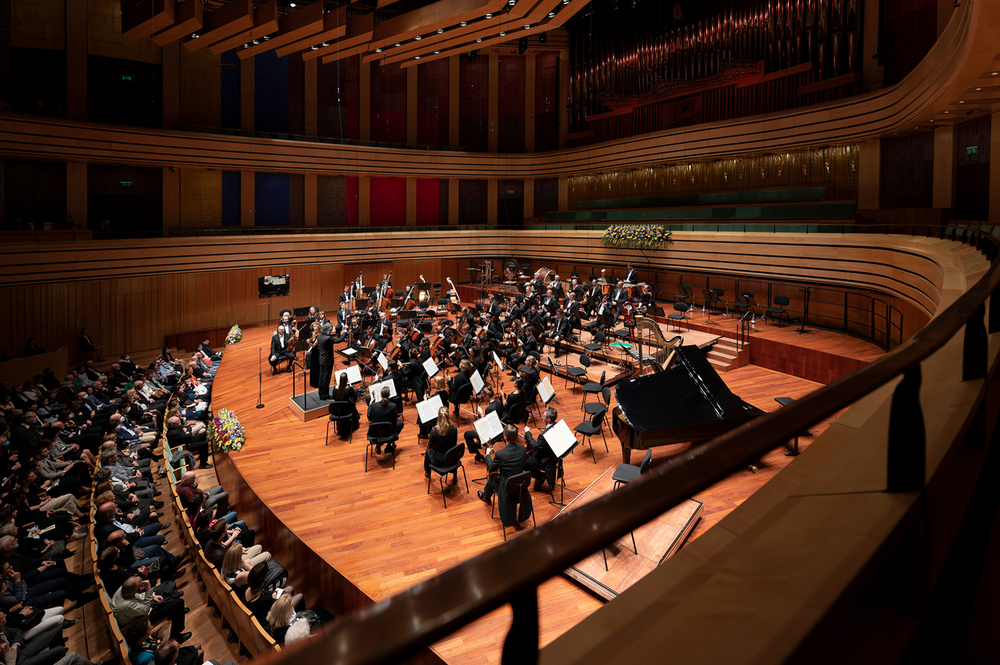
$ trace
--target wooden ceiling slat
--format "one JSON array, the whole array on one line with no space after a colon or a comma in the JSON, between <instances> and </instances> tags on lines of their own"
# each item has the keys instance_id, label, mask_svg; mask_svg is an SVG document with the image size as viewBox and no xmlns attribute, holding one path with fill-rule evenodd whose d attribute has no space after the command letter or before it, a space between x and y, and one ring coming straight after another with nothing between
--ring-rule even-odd
<instances>
[{"instance_id":1,"label":"wooden ceiling slat","mask_svg":"<svg viewBox=\"0 0 1000 665\"><path fill-rule=\"evenodd\" d=\"M243 44L278 31L279 19L278 5L276 0L271 1L256 8L254 12L254 20L253 25L250 29L209 46L209 49L215 56L231 49L239 47Z\"/></svg>"},{"instance_id":2,"label":"wooden ceiling slat","mask_svg":"<svg viewBox=\"0 0 1000 665\"><path fill-rule=\"evenodd\" d=\"M157 33L153 38L154 43L161 47L178 40L185 36L200 30L204 27L203 16L203 3L199 0L186 0L177 4L175 8L175 21L173 25Z\"/></svg>"},{"instance_id":3,"label":"wooden ceiling slat","mask_svg":"<svg viewBox=\"0 0 1000 665\"><path fill-rule=\"evenodd\" d=\"M280 46L300 40L316 34L324 29L324 10L322 1L298 9L279 18L277 33L271 35L270 39L259 44L246 49L242 49L237 53L241 60L269 50L275 49Z\"/></svg>"},{"instance_id":4,"label":"wooden ceiling slat","mask_svg":"<svg viewBox=\"0 0 1000 665\"><path fill-rule=\"evenodd\" d=\"M322 32L277 48L276 53L280 58L294 53L311 50L312 46L323 42L339 40L346 36L348 23L347 14L347 4L324 15Z\"/></svg>"},{"instance_id":5,"label":"wooden ceiling slat","mask_svg":"<svg viewBox=\"0 0 1000 665\"><path fill-rule=\"evenodd\" d=\"M122 34L125 38L134 41L152 36L155 32L174 23L175 9L175 0L142 0L121 15Z\"/></svg>"},{"instance_id":6,"label":"wooden ceiling slat","mask_svg":"<svg viewBox=\"0 0 1000 665\"><path fill-rule=\"evenodd\" d=\"M254 24L254 17L253 0L232 0L228 4L205 15L204 20L204 27L200 38L186 38L182 42L186 49L190 52L209 46L240 32L252 28Z\"/></svg>"},{"instance_id":7,"label":"wooden ceiling slat","mask_svg":"<svg viewBox=\"0 0 1000 665\"><path fill-rule=\"evenodd\" d=\"M372 13L352 20L348 22L346 35L334 45L314 51L305 51L302 56L304 60L315 59L325 53L329 55L321 61L325 64L338 60L342 57L348 57L339 55L338 49L348 50L357 49L364 49L366 44L370 41L374 28L374 14Z\"/></svg>"}]
</instances>

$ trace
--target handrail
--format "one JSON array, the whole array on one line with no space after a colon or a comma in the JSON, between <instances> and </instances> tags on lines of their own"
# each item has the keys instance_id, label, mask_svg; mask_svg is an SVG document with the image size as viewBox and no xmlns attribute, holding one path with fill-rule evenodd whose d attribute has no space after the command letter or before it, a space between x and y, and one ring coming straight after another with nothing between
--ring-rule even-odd
<instances>
[{"instance_id":1,"label":"handrail","mask_svg":"<svg viewBox=\"0 0 1000 665\"><path fill-rule=\"evenodd\" d=\"M753 460L906 372L908 381L919 374L919 363L944 346L968 322L973 329L974 317L982 319L986 301L1000 284L1000 262L994 261L985 275L913 337L883 357L788 405L678 456L670 457L655 472L475 557L416 586L342 620L325 633L278 656L267 656L266 663L290 663L305 656L312 662L370 663L395 661L411 655L508 602L514 606L514 629L534 611L537 585L729 474L735 467ZM890 427L890 451L897 443L904 451L913 446ZM966 365L973 365L968 356L981 349L980 345L966 343ZM978 241L998 245L997 239L976 231ZM902 489L893 483L894 459L890 458L890 489ZM537 645L525 646L532 654Z\"/></svg>"}]
</instances>

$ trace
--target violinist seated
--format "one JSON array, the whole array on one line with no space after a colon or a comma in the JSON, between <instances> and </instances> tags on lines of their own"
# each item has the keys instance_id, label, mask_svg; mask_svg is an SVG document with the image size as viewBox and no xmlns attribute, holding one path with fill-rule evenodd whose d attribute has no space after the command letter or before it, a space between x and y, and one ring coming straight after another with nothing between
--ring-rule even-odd
<instances>
[{"instance_id":1,"label":"violinist seated","mask_svg":"<svg viewBox=\"0 0 1000 665\"><path fill-rule=\"evenodd\" d=\"M390 422L395 424L397 434L401 432L405 424L403 420L397 418L398 414L396 409L396 405L389 399L390 391L389 386L383 386L380 393L380 400L374 401L370 404L367 415L369 423L384 422ZM389 443L387 452L393 452L396 447L396 443ZM376 451L377 454L382 454L381 446L377 446Z\"/></svg>"},{"instance_id":2,"label":"violinist seated","mask_svg":"<svg viewBox=\"0 0 1000 665\"><path fill-rule=\"evenodd\" d=\"M350 403L353 417L350 421L350 427L349 429L338 421L337 426L337 435L345 437L360 427L360 415L357 409L356 404L358 398L355 389L348 384L347 372L341 372L338 385L331 393L330 398L335 401L345 401Z\"/></svg>"},{"instance_id":3,"label":"violinist seated","mask_svg":"<svg viewBox=\"0 0 1000 665\"><path fill-rule=\"evenodd\" d=\"M515 299L515 303L509 310L507 316L508 321L522 320L528 308L522 295L518 295Z\"/></svg>"},{"instance_id":4,"label":"violinist seated","mask_svg":"<svg viewBox=\"0 0 1000 665\"><path fill-rule=\"evenodd\" d=\"M392 322L388 319L385 311L380 311L378 321L374 328L374 336L376 340L375 351L383 351L392 339L393 327Z\"/></svg>"},{"instance_id":5,"label":"violinist seated","mask_svg":"<svg viewBox=\"0 0 1000 665\"><path fill-rule=\"evenodd\" d=\"M414 393L414 401L418 402L422 400L427 388L426 381L426 373L420 359L420 351L416 346L411 346L408 355L409 360L402 370L403 379Z\"/></svg>"},{"instance_id":6,"label":"violinist seated","mask_svg":"<svg viewBox=\"0 0 1000 665\"><path fill-rule=\"evenodd\" d=\"M396 405L397 413L402 415L403 409L402 389L404 382L403 376L399 370L398 360L393 359L388 361L388 371L378 379L381 382L388 381L392 381L393 386L396 393L396 397L392 398L392 402Z\"/></svg>"},{"instance_id":7,"label":"violinist seated","mask_svg":"<svg viewBox=\"0 0 1000 665\"><path fill-rule=\"evenodd\" d=\"M457 443L457 427L450 422L448 407L443 405L438 411L438 415L434 426L429 433L429 442L425 453L424 462L425 477L430 478L431 465L443 466L447 454ZM457 483L457 468L452 477L452 484Z\"/></svg>"},{"instance_id":8,"label":"violinist seated","mask_svg":"<svg viewBox=\"0 0 1000 665\"><path fill-rule=\"evenodd\" d=\"M488 313L484 315L484 328L488 337L494 340L498 341L502 340L503 332L503 327L500 322Z\"/></svg>"},{"instance_id":9,"label":"violinist seated","mask_svg":"<svg viewBox=\"0 0 1000 665\"><path fill-rule=\"evenodd\" d=\"M488 402L487 407L476 406L476 412L477 418L481 418L493 412L498 412L498 417L502 417L505 409L504 404L505 397L502 389L499 394L495 394L493 388L488 385L483 388L483 394ZM464 432L464 437L467 449L469 453L475 456L475 461L481 463L486 461L482 453L482 443L474 426Z\"/></svg>"},{"instance_id":10,"label":"violinist seated","mask_svg":"<svg viewBox=\"0 0 1000 665\"><path fill-rule=\"evenodd\" d=\"M494 320L499 320L502 311L495 293L490 293L488 299L488 305L486 311L488 313L492 316Z\"/></svg>"},{"instance_id":11,"label":"violinist seated","mask_svg":"<svg viewBox=\"0 0 1000 665\"><path fill-rule=\"evenodd\" d=\"M532 476L535 480L533 491L541 490L541 485L548 482L550 488L554 488L556 479L556 456L549 446L545 438L545 432L557 423L558 415L556 409L550 406L545 408L544 417L545 429L537 439L533 438L529 427L525 426L525 436L530 452L525 463L525 468L530 471Z\"/></svg>"},{"instance_id":12,"label":"violinist seated","mask_svg":"<svg viewBox=\"0 0 1000 665\"><path fill-rule=\"evenodd\" d=\"M431 390L426 394L425 399L428 399L436 395L440 396L442 404L446 409L450 401L450 395L445 378L442 373L437 373L431 380ZM435 424L434 420L419 424L418 438L427 438L431 430Z\"/></svg>"},{"instance_id":13,"label":"violinist seated","mask_svg":"<svg viewBox=\"0 0 1000 665\"><path fill-rule=\"evenodd\" d=\"M509 478L523 472L527 456L525 450L518 442L517 429L511 425L504 427L503 437L505 445L494 454L492 450L488 451L489 456L486 461L490 477L484 490L477 492L478 497L489 505L494 494L498 495L498 510L502 524L506 527L525 520L531 515L531 497L527 492L520 502L520 510L515 519L514 509L517 503L504 491Z\"/></svg>"},{"instance_id":14,"label":"violinist seated","mask_svg":"<svg viewBox=\"0 0 1000 665\"><path fill-rule=\"evenodd\" d=\"M570 321L571 327L579 327L582 311L581 305L574 292L570 292L564 302L563 308Z\"/></svg>"},{"instance_id":15,"label":"violinist seated","mask_svg":"<svg viewBox=\"0 0 1000 665\"><path fill-rule=\"evenodd\" d=\"M470 391L466 391L471 398L471 384L472 366L470 360L464 359L459 363L459 372L452 377L449 383L449 390L452 402L454 404L456 416L458 415L460 406L458 400L463 391L466 386L470 386Z\"/></svg>"},{"instance_id":16,"label":"violinist seated","mask_svg":"<svg viewBox=\"0 0 1000 665\"><path fill-rule=\"evenodd\" d=\"M272 376L279 372L278 365L282 362L288 361L289 370L292 362L296 359L293 351L294 345L292 336L287 333L286 329L283 325L279 325L271 339L271 345L269 355L269 363L272 368Z\"/></svg>"},{"instance_id":17,"label":"violinist seated","mask_svg":"<svg viewBox=\"0 0 1000 665\"><path fill-rule=\"evenodd\" d=\"M521 352L517 359L517 366L524 364L531 355L533 353L538 353L540 350L537 337L535 335L533 326L528 326L522 336L522 343L520 347Z\"/></svg>"}]
</instances>

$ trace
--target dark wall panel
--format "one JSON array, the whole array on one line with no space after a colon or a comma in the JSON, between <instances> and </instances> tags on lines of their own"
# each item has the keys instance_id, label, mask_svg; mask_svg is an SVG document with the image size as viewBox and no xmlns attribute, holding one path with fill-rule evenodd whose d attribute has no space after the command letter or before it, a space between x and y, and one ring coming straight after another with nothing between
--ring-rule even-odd
<instances>
[{"instance_id":1,"label":"dark wall panel","mask_svg":"<svg viewBox=\"0 0 1000 665\"><path fill-rule=\"evenodd\" d=\"M542 218L549 212L558 210L558 179L552 178L548 179L538 179L534 181L534 209L531 214L531 216Z\"/></svg>"},{"instance_id":2,"label":"dark wall panel","mask_svg":"<svg viewBox=\"0 0 1000 665\"><path fill-rule=\"evenodd\" d=\"M66 212L66 164L56 162L38 162L12 159L4 160L4 213L6 222L12 227L21 226L27 229L28 225L37 230L44 229L46 224L56 224L64 221Z\"/></svg>"},{"instance_id":3,"label":"dark wall panel","mask_svg":"<svg viewBox=\"0 0 1000 665\"><path fill-rule=\"evenodd\" d=\"M305 178L304 174L293 173L289 175L288 215L289 219L289 225L293 227L304 227L304 198L305 194L304 189L304 182Z\"/></svg>"},{"instance_id":4,"label":"dark wall panel","mask_svg":"<svg viewBox=\"0 0 1000 665\"><path fill-rule=\"evenodd\" d=\"M359 56L353 56L333 63L318 65L318 135L346 139L357 139L359 135L358 113L359 105Z\"/></svg>"},{"instance_id":5,"label":"dark wall panel","mask_svg":"<svg viewBox=\"0 0 1000 665\"><path fill-rule=\"evenodd\" d=\"M162 110L162 70L159 64L148 63L90 55L88 59L87 83L88 115L90 120L120 124L146 126L161 126Z\"/></svg>"},{"instance_id":6,"label":"dark wall panel","mask_svg":"<svg viewBox=\"0 0 1000 665\"><path fill-rule=\"evenodd\" d=\"M289 226L289 173L276 173L256 172L255 177L255 210L254 214L255 226Z\"/></svg>"},{"instance_id":7,"label":"dark wall panel","mask_svg":"<svg viewBox=\"0 0 1000 665\"><path fill-rule=\"evenodd\" d=\"M304 63L300 58L287 58L288 62L288 133L306 135L306 131L304 115L304 90L305 86Z\"/></svg>"},{"instance_id":8,"label":"dark wall panel","mask_svg":"<svg viewBox=\"0 0 1000 665\"><path fill-rule=\"evenodd\" d=\"M115 165L89 164L87 168L88 218L91 224L98 224L105 219L110 220L113 231L128 233L133 236L145 234L156 236L162 235L162 169Z\"/></svg>"},{"instance_id":9,"label":"dark wall panel","mask_svg":"<svg viewBox=\"0 0 1000 665\"><path fill-rule=\"evenodd\" d=\"M340 227L347 226L347 193L346 178L342 176L334 176L318 175L317 180L317 226L324 227Z\"/></svg>"},{"instance_id":10,"label":"dark wall panel","mask_svg":"<svg viewBox=\"0 0 1000 665\"><path fill-rule=\"evenodd\" d=\"M468 57L462 56L459 61L459 94L460 98L459 143L464 148L481 151L488 150L488 76L489 70L488 57L476 57L471 63Z\"/></svg>"},{"instance_id":11,"label":"dark wall panel","mask_svg":"<svg viewBox=\"0 0 1000 665\"><path fill-rule=\"evenodd\" d=\"M927 53L937 38L937 11L938 0L885 0L885 29L884 43L878 51L884 55L884 83L888 86L899 82L912 70Z\"/></svg>"},{"instance_id":12,"label":"dark wall panel","mask_svg":"<svg viewBox=\"0 0 1000 665\"><path fill-rule=\"evenodd\" d=\"M551 151L558 149L558 68L558 53L544 53L536 55L535 110L535 152Z\"/></svg>"},{"instance_id":13,"label":"dark wall panel","mask_svg":"<svg viewBox=\"0 0 1000 665\"><path fill-rule=\"evenodd\" d=\"M222 171L221 193L222 223L223 226L241 226L241 173L238 171Z\"/></svg>"},{"instance_id":14,"label":"dark wall panel","mask_svg":"<svg viewBox=\"0 0 1000 665\"><path fill-rule=\"evenodd\" d=\"M240 61L234 49L222 54L221 81L221 119L223 128L239 129L241 123L240 100Z\"/></svg>"},{"instance_id":15,"label":"dark wall panel","mask_svg":"<svg viewBox=\"0 0 1000 665\"><path fill-rule=\"evenodd\" d=\"M955 217L962 220L986 221L988 218L990 197L989 176L991 157L991 120L990 115L956 125L956 158L957 174L956 203Z\"/></svg>"},{"instance_id":16,"label":"dark wall panel","mask_svg":"<svg viewBox=\"0 0 1000 665\"><path fill-rule=\"evenodd\" d=\"M525 101L526 97L525 82L526 60L521 56L504 56L499 58L498 111L498 148L500 152L520 153L525 151Z\"/></svg>"},{"instance_id":17,"label":"dark wall panel","mask_svg":"<svg viewBox=\"0 0 1000 665\"><path fill-rule=\"evenodd\" d=\"M17 112L39 113L38 102L42 102L41 113L64 116L66 104L66 52L62 50L10 48L10 78L0 83L6 90L4 99L11 103Z\"/></svg>"},{"instance_id":18,"label":"dark wall panel","mask_svg":"<svg viewBox=\"0 0 1000 665\"><path fill-rule=\"evenodd\" d=\"M279 58L273 50L254 56L254 99L255 126L257 131L287 133L289 124L289 57Z\"/></svg>"},{"instance_id":19,"label":"dark wall panel","mask_svg":"<svg viewBox=\"0 0 1000 665\"><path fill-rule=\"evenodd\" d=\"M357 176L346 176L346 226L351 227L355 227L359 226L359 181Z\"/></svg>"},{"instance_id":20,"label":"dark wall panel","mask_svg":"<svg viewBox=\"0 0 1000 665\"><path fill-rule=\"evenodd\" d=\"M488 189L487 182L483 180L459 180L459 225L484 225L487 221L487 197Z\"/></svg>"},{"instance_id":21,"label":"dark wall panel","mask_svg":"<svg viewBox=\"0 0 1000 665\"><path fill-rule=\"evenodd\" d=\"M925 132L914 135L883 139L881 143L881 180L880 205L884 208L910 208L931 207L933 200L933 132Z\"/></svg>"},{"instance_id":22,"label":"dark wall panel","mask_svg":"<svg viewBox=\"0 0 1000 665\"><path fill-rule=\"evenodd\" d=\"M397 226L406 226L406 199L405 190L406 180L402 178L370 178L370 226L374 227Z\"/></svg>"},{"instance_id":23,"label":"dark wall panel","mask_svg":"<svg viewBox=\"0 0 1000 665\"><path fill-rule=\"evenodd\" d=\"M443 59L425 64L418 65L417 72L418 81L417 102L418 123L417 136L417 143L421 145L444 146L448 145L448 120L449 60Z\"/></svg>"},{"instance_id":24,"label":"dark wall panel","mask_svg":"<svg viewBox=\"0 0 1000 665\"><path fill-rule=\"evenodd\" d=\"M371 141L402 144L406 144L406 72L396 63L385 65L378 63L370 63L371 69Z\"/></svg>"},{"instance_id":25,"label":"dark wall panel","mask_svg":"<svg viewBox=\"0 0 1000 665\"><path fill-rule=\"evenodd\" d=\"M524 219L524 180L500 180L498 184L497 203L497 225L502 228L522 228Z\"/></svg>"}]
</instances>

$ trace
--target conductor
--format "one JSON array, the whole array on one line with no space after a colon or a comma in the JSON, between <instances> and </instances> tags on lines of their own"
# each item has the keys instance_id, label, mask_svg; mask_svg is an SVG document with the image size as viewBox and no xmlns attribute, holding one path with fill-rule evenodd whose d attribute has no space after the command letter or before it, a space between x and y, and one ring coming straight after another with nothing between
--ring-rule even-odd
<instances>
[{"instance_id":1,"label":"conductor","mask_svg":"<svg viewBox=\"0 0 1000 665\"><path fill-rule=\"evenodd\" d=\"M333 366L334 362L334 337L332 336L333 328L332 324L328 321L323 324L316 343L319 353L319 378L318 395L321 400L328 400Z\"/></svg>"}]
</instances>

